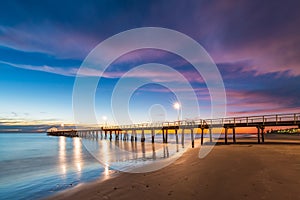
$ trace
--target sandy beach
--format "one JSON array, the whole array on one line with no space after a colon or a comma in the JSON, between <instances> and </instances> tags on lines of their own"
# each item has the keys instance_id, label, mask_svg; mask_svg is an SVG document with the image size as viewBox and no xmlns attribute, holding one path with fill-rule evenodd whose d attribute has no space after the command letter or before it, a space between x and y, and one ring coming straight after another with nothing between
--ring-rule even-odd
<instances>
[{"instance_id":1,"label":"sandy beach","mask_svg":"<svg viewBox=\"0 0 300 200\"><path fill-rule=\"evenodd\" d=\"M298 139L298 143L293 143L289 144L283 143L274 144L273 142L262 144L248 143L224 145L216 145L211 153L203 159L198 159L199 148L190 149L174 163L160 170L148 173L133 174L127 173L121 173L117 176L107 180L84 184L78 186L74 188L51 197L47 199L70 199L75 200L86 199L90 200L95 199L199 199L291 199L299 199L300 193L300 144ZM271 142L274 136L270 136Z\"/></svg>"}]
</instances>

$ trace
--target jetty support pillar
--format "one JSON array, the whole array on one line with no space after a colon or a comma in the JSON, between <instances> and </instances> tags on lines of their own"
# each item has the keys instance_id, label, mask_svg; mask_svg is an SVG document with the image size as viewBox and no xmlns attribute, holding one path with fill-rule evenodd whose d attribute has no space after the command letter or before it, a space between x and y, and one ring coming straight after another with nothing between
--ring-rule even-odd
<instances>
[{"instance_id":1,"label":"jetty support pillar","mask_svg":"<svg viewBox=\"0 0 300 200\"><path fill-rule=\"evenodd\" d=\"M181 140L182 144L182 147L184 147L184 129L183 127L182 132Z\"/></svg>"},{"instance_id":2,"label":"jetty support pillar","mask_svg":"<svg viewBox=\"0 0 300 200\"><path fill-rule=\"evenodd\" d=\"M165 144L166 143L168 143L168 129L166 129Z\"/></svg>"},{"instance_id":3,"label":"jetty support pillar","mask_svg":"<svg viewBox=\"0 0 300 200\"><path fill-rule=\"evenodd\" d=\"M228 137L227 139L228 133L228 128L226 126L225 131L225 144L228 144Z\"/></svg>"},{"instance_id":4,"label":"jetty support pillar","mask_svg":"<svg viewBox=\"0 0 300 200\"><path fill-rule=\"evenodd\" d=\"M142 129L142 131L141 142L145 142L145 138L144 129Z\"/></svg>"},{"instance_id":5,"label":"jetty support pillar","mask_svg":"<svg viewBox=\"0 0 300 200\"><path fill-rule=\"evenodd\" d=\"M134 140L134 130L131 130L131 142L135 141Z\"/></svg>"},{"instance_id":6,"label":"jetty support pillar","mask_svg":"<svg viewBox=\"0 0 300 200\"><path fill-rule=\"evenodd\" d=\"M191 130L191 138L192 144L192 148L194 148L194 131L192 127Z\"/></svg>"},{"instance_id":7,"label":"jetty support pillar","mask_svg":"<svg viewBox=\"0 0 300 200\"><path fill-rule=\"evenodd\" d=\"M178 131L179 130L175 129L175 134L176 140L176 144L178 144Z\"/></svg>"},{"instance_id":8,"label":"jetty support pillar","mask_svg":"<svg viewBox=\"0 0 300 200\"><path fill-rule=\"evenodd\" d=\"M204 137L203 139L204 135L204 128L201 128L201 146L203 143L203 141Z\"/></svg>"},{"instance_id":9,"label":"jetty support pillar","mask_svg":"<svg viewBox=\"0 0 300 200\"><path fill-rule=\"evenodd\" d=\"M151 131L152 143L154 143L155 131L153 128Z\"/></svg>"},{"instance_id":10,"label":"jetty support pillar","mask_svg":"<svg viewBox=\"0 0 300 200\"><path fill-rule=\"evenodd\" d=\"M210 143L212 143L212 128L210 126L209 131Z\"/></svg>"},{"instance_id":11,"label":"jetty support pillar","mask_svg":"<svg viewBox=\"0 0 300 200\"><path fill-rule=\"evenodd\" d=\"M261 127L261 131L262 143L264 143L264 131L265 127Z\"/></svg>"},{"instance_id":12,"label":"jetty support pillar","mask_svg":"<svg viewBox=\"0 0 300 200\"><path fill-rule=\"evenodd\" d=\"M137 132L138 131L134 130L134 137L135 143L137 140Z\"/></svg>"},{"instance_id":13,"label":"jetty support pillar","mask_svg":"<svg viewBox=\"0 0 300 200\"><path fill-rule=\"evenodd\" d=\"M233 138L233 143L236 143L236 136L235 127L232 128L233 137L232 140Z\"/></svg>"},{"instance_id":14,"label":"jetty support pillar","mask_svg":"<svg viewBox=\"0 0 300 200\"><path fill-rule=\"evenodd\" d=\"M257 127L257 138L259 144L260 142L260 127Z\"/></svg>"}]
</instances>

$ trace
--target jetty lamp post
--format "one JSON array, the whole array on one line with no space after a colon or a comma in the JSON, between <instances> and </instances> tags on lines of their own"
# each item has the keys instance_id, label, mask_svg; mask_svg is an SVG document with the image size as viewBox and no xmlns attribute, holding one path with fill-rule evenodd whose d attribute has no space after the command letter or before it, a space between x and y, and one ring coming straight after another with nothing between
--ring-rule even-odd
<instances>
[{"instance_id":1,"label":"jetty lamp post","mask_svg":"<svg viewBox=\"0 0 300 200\"><path fill-rule=\"evenodd\" d=\"M106 127L107 125L107 118L108 117L104 116L101 118L104 120L105 124Z\"/></svg>"},{"instance_id":2,"label":"jetty lamp post","mask_svg":"<svg viewBox=\"0 0 300 200\"><path fill-rule=\"evenodd\" d=\"M173 107L176 111L177 109L177 119L179 122L179 118L180 116L179 115L181 106L179 102L175 102L173 105Z\"/></svg>"}]
</instances>

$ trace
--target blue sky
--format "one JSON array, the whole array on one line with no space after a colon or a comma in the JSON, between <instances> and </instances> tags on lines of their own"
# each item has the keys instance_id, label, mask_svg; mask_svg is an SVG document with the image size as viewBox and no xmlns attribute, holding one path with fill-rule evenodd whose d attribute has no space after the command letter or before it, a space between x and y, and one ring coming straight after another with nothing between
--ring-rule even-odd
<instances>
[{"instance_id":1,"label":"blue sky","mask_svg":"<svg viewBox=\"0 0 300 200\"><path fill-rule=\"evenodd\" d=\"M232 1L201 0L195 1L121 1L13 1L1 2L0 13L0 127L4 131L33 125L33 129L42 129L49 124L73 123L72 94L76 74L83 60L96 45L113 35L129 29L143 27L162 27L179 31L193 38L203 46L215 62L223 78L227 97L227 116L299 112L300 104L299 86L300 82L300 14L298 10L300 4L297 0L278 1ZM103 115L108 116L108 122L114 123L110 112L110 102L111 92L119 77L111 74L123 73L141 64L155 62L170 66L182 73L191 83L197 94L203 115L194 117L207 117L206 111L210 106L209 94L205 84L188 63L178 56L158 50L144 50L123 55L110 66L107 77L101 79L101 88L97 91L95 99L96 114L101 124ZM165 111L157 107L157 119L162 119L164 114L166 120L175 120L177 115L171 104L176 100L173 93L161 86L153 84L141 88L133 95L129 105L133 119L138 122L150 121L149 108L153 105L160 104L165 107ZM156 77L165 75L152 74Z\"/></svg>"}]
</instances>

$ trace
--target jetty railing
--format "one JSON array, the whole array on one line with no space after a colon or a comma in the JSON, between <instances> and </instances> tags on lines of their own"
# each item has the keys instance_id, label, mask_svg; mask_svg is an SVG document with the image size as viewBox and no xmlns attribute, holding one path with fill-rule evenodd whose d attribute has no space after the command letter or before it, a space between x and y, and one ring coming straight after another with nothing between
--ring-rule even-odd
<instances>
[{"instance_id":1,"label":"jetty railing","mask_svg":"<svg viewBox=\"0 0 300 200\"><path fill-rule=\"evenodd\" d=\"M154 142L155 131L162 130L163 139L164 143L167 143L168 134L168 130L174 130L176 135L176 141L178 141L178 137L177 132L180 129L190 129L191 136L193 145L194 139L194 128L201 128L201 144L203 144L203 134L205 129L209 129L209 141L212 142L212 129L217 128L225 128L225 143L227 143L228 129L232 129L232 139L234 144L236 141L236 136L235 129L241 127L257 127L257 135L258 143L264 142L264 131L265 127L270 126L298 126L300 129L300 113L289 113L287 114L278 114L262 115L252 116L230 117L215 119L211 119L181 120L169 122L151 122L135 124L125 125L107 125L99 127L88 128L72 130L67 130L49 129L48 134L59 136L63 135L67 136L69 135L73 137L76 136L83 136L87 135L98 138L98 133L100 133L102 138L102 132L105 132L105 139L109 133L110 139L112 139L113 131L117 140L123 131L126 139L128 137L128 131L131 132L131 136L132 140L136 140L137 136L137 131L141 132L141 141L145 141L145 130L151 131L152 137L152 142ZM184 135L184 131L182 131L182 139Z\"/></svg>"}]
</instances>

